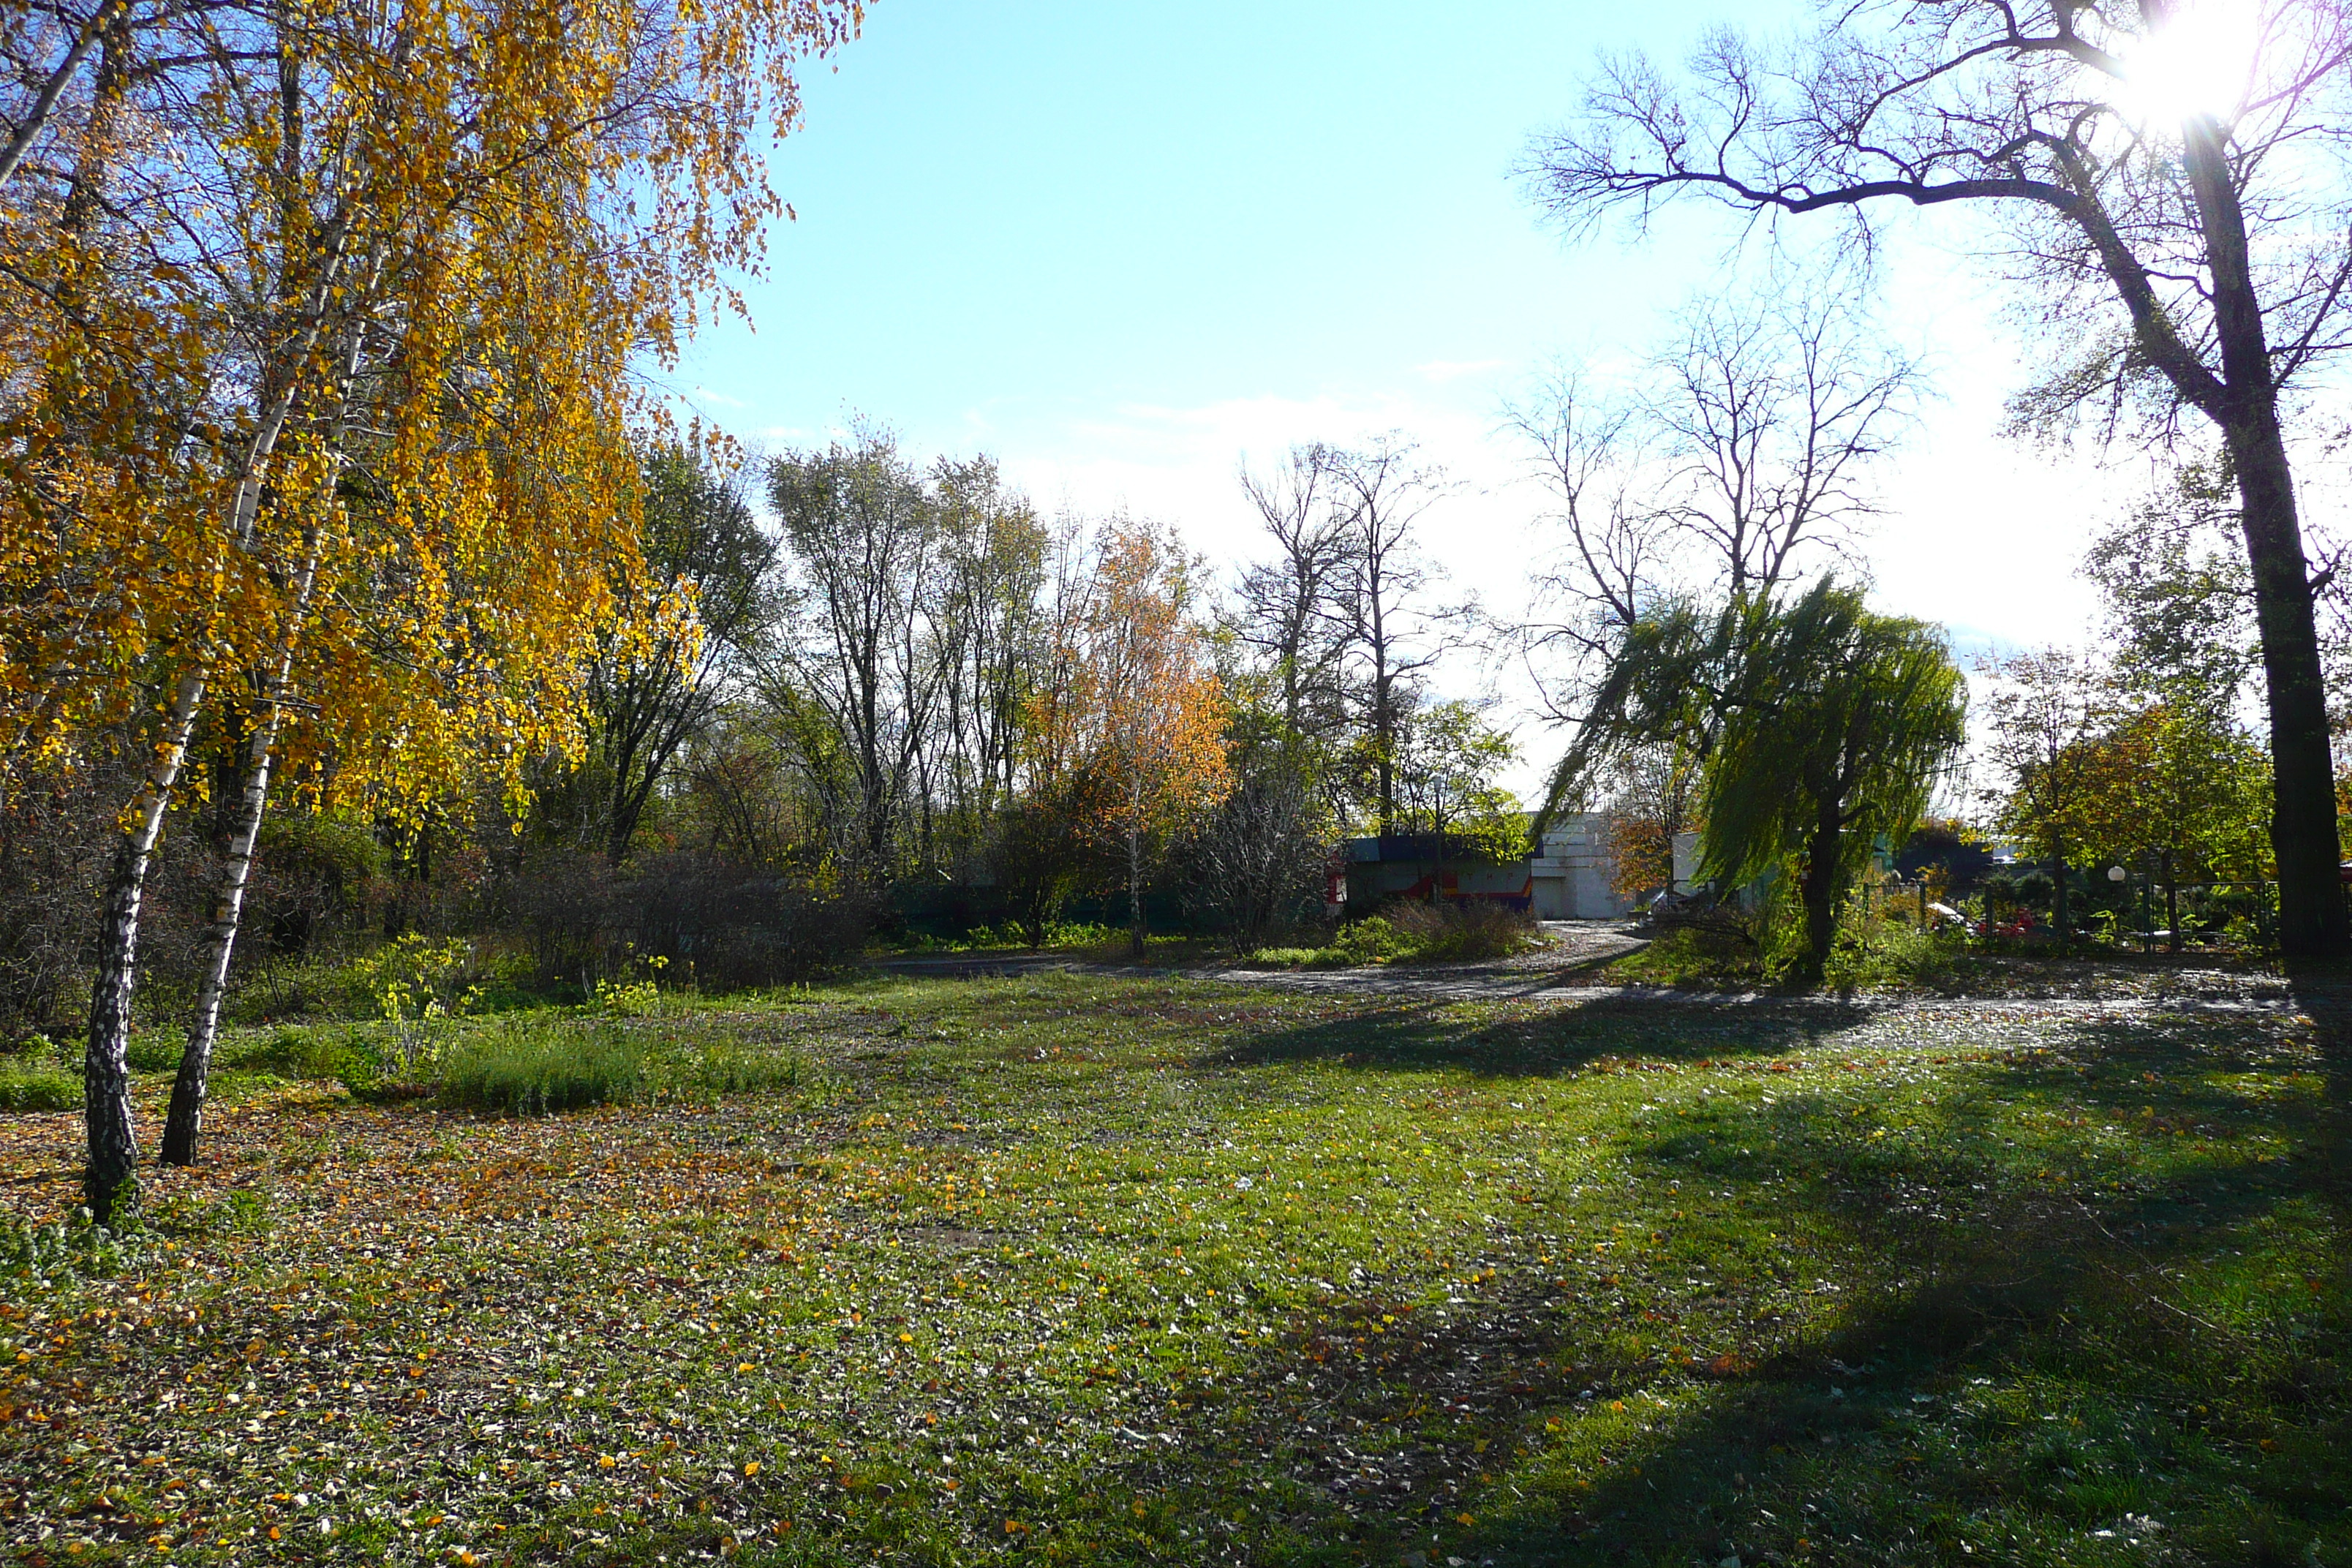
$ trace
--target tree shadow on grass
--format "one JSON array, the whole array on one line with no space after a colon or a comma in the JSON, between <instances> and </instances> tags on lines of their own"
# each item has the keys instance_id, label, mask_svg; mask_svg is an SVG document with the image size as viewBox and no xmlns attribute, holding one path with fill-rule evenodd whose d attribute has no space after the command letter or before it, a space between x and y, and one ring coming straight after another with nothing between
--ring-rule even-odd
<instances>
[{"instance_id":1,"label":"tree shadow on grass","mask_svg":"<svg viewBox=\"0 0 2352 1568\"><path fill-rule=\"evenodd\" d=\"M1769 1105L1727 1100L1633 1145L1639 1178L1719 1197L1717 1224L1836 1238L1791 1258L1777 1295L1807 1292L1837 1307L1773 1321L1748 1297L1691 1291L1673 1254L1592 1269L1517 1268L1439 1312L1384 1298L1376 1281L1287 1332L1241 1373L1171 1413L1179 1443L1129 1461L1126 1478L1191 1521L1190 1557L1258 1563L1754 1563L2175 1561L2249 1563L2332 1562L2352 1545L2351 1306L2328 1167L2305 1157L2330 1114L2306 1096L2234 1093L2216 1079L2288 1070L2241 1026L2137 1022L2053 1027L2051 1047L1952 1076L1923 1110L1889 1136L1851 1098L1800 1091ZM1402 1011L1276 1043L1260 1060L1323 1056L1363 1065L1541 1072L1629 1047L1622 1026L1503 1055L1472 1034L1449 1049L1428 1009ZM1743 1036L1757 1051L1808 1037L1792 1021ZM1681 1043L1688 1056L1725 1058L1737 1048L1717 1038Z\"/></svg>"},{"instance_id":2,"label":"tree shadow on grass","mask_svg":"<svg viewBox=\"0 0 2352 1568\"><path fill-rule=\"evenodd\" d=\"M1874 1016L1872 1009L1832 1001L1786 1005L1759 1002L1655 1005L1638 1000L1603 1001L1465 1026L1448 1000L1414 1001L1255 1036L1211 1058L1212 1065L1249 1067L1320 1061L1372 1070L1424 1071L1452 1068L1492 1077L1543 1077L1576 1071L1603 1060L1633 1057L1671 1063L1778 1056L1821 1046Z\"/></svg>"}]
</instances>

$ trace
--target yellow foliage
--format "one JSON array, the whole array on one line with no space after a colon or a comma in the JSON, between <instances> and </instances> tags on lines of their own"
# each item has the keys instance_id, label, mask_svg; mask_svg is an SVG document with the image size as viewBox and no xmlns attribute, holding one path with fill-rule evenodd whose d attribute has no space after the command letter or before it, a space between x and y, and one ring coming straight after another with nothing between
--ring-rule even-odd
<instances>
[{"instance_id":1,"label":"yellow foliage","mask_svg":"<svg viewBox=\"0 0 2352 1568\"><path fill-rule=\"evenodd\" d=\"M0 192L0 760L17 767L95 725L148 715L166 794L197 704L211 700L232 734L285 708L284 756L321 793L363 794L393 810L438 795L485 761L518 793L528 754L577 749L583 657L640 570L629 425L653 412L632 365L669 356L730 270L752 264L778 200L764 182L759 142L797 119L792 60L845 37L857 8L834 0L730 0L686 8L631 0L550 8L529 0L396 0L271 12L167 12L108 43L96 106L46 157ZM86 186L107 191L102 216L75 197ZM119 106L101 89L119 67Z\"/></svg>"}]
</instances>

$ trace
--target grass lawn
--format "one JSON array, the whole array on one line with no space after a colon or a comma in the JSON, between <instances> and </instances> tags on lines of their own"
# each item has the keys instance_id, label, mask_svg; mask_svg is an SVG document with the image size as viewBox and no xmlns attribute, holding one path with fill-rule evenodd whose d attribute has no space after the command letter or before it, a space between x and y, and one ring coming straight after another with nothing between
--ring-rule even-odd
<instances>
[{"instance_id":1,"label":"grass lawn","mask_svg":"<svg viewBox=\"0 0 2352 1568\"><path fill-rule=\"evenodd\" d=\"M500 1120L251 1079L197 1172L150 1173L154 1229L111 1260L69 1240L37 1244L0 1276L0 1538L14 1562L762 1563L2352 1563L2352 1435L2340 1085L2309 1020L2116 1018L2019 1008L1433 1005L1052 973L1011 980L869 982L760 1003L700 1005L619 1024L650 1060L773 1056L786 1066L623 1107ZM33 1219L71 1202L78 1117L0 1115L1 1202Z\"/></svg>"}]
</instances>

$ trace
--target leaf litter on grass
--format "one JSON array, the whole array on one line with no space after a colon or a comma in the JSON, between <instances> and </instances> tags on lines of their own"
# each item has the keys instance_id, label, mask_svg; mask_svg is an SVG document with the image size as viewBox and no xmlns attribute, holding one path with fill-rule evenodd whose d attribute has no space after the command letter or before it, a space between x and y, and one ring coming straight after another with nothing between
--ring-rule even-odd
<instances>
[{"instance_id":1,"label":"leaf litter on grass","mask_svg":"<svg viewBox=\"0 0 2352 1568\"><path fill-rule=\"evenodd\" d=\"M2060 1016L1906 1018L1340 1002L1171 982L1045 976L845 987L816 1005L686 1022L816 1062L811 1079L751 1093L512 1120L295 1100L233 1110L202 1169L149 1178L158 1224L119 1268L7 1284L15 1371L0 1392L0 1534L25 1561L582 1561L972 1562L1010 1552L1097 1562L1662 1561L1892 1561L1969 1541L2022 1560L2100 1561L2118 1518L2168 1509L2173 1550L2248 1531L2319 1541L2331 1479L2276 1497L2245 1478L2319 1444L2335 1396L2283 1404L2273 1384L2338 1366L2338 1238L2287 1178L2310 1119L2310 1047L2258 1024L2086 1027ZM0 1118L16 1213L44 1216L70 1201L74 1118ZM2044 1239L2096 1289L2012 1265L2023 1237ZM2221 1363L2250 1366L2198 1395L2183 1391Z\"/></svg>"}]
</instances>

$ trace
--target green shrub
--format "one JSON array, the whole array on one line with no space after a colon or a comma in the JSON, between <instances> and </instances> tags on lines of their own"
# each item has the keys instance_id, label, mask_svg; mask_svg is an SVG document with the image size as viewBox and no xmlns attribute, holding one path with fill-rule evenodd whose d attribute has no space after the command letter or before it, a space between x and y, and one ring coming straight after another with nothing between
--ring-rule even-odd
<instances>
[{"instance_id":1,"label":"green shrub","mask_svg":"<svg viewBox=\"0 0 2352 1568\"><path fill-rule=\"evenodd\" d=\"M1373 915L1343 925L1326 952L1349 964L1366 964L1384 963L1406 953L1410 949L1403 933L1383 915Z\"/></svg>"},{"instance_id":2,"label":"green shrub","mask_svg":"<svg viewBox=\"0 0 2352 1568\"><path fill-rule=\"evenodd\" d=\"M1914 989L1948 990L1963 983L1976 965L1965 931L1925 930L1906 922L1880 920L1841 931L1823 973L1823 984L1836 990Z\"/></svg>"},{"instance_id":3,"label":"green shrub","mask_svg":"<svg viewBox=\"0 0 2352 1568\"><path fill-rule=\"evenodd\" d=\"M184 1194L164 1194L150 1203L142 1217L147 1226L159 1233L185 1237L236 1234L255 1235L266 1233L270 1226L271 1196L267 1190L237 1186L212 1202L204 1202Z\"/></svg>"},{"instance_id":4,"label":"green shrub","mask_svg":"<svg viewBox=\"0 0 2352 1568\"><path fill-rule=\"evenodd\" d=\"M439 1097L446 1104L510 1115L532 1115L632 1100L643 1092L647 1073L642 1050L625 1036L612 1030L585 1030L516 1023L470 1037L451 1052L441 1073Z\"/></svg>"},{"instance_id":5,"label":"green shrub","mask_svg":"<svg viewBox=\"0 0 2352 1568\"><path fill-rule=\"evenodd\" d=\"M184 1048L185 1037L176 1030L155 1029L135 1031L127 1042L126 1058L128 1067L134 1073L176 1072Z\"/></svg>"},{"instance_id":6,"label":"green shrub","mask_svg":"<svg viewBox=\"0 0 2352 1568\"><path fill-rule=\"evenodd\" d=\"M0 1111L47 1112L79 1110L83 1101L83 1085L79 1077L53 1067L31 1063L11 1063L0 1068Z\"/></svg>"},{"instance_id":7,"label":"green shrub","mask_svg":"<svg viewBox=\"0 0 2352 1568\"><path fill-rule=\"evenodd\" d=\"M1256 968L1292 968L1324 961L1329 950L1318 948L1293 947L1260 948L1243 959L1244 966Z\"/></svg>"},{"instance_id":8,"label":"green shrub","mask_svg":"<svg viewBox=\"0 0 2352 1568\"><path fill-rule=\"evenodd\" d=\"M296 1080L341 1080L348 1084L373 1075L370 1054L357 1048L349 1034L306 1027L279 1026L265 1037L243 1042L222 1053L222 1067L245 1069Z\"/></svg>"},{"instance_id":9,"label":"green shrub","mask_svg":"<svg viewBox=\"0 0 2352 1568\"><path fill-rule=\"evenodd\" d=\"M1127 940L1126 929L1103 924L1054 921L1047 926L1040 951L1075 951L1104 946ZM975 951L1001 948L1028 948L1026 938L1017 926L1010 924L1001 927L975 926L955 942L940 944L944 949Z\"/></svg>"}]
</instances>

